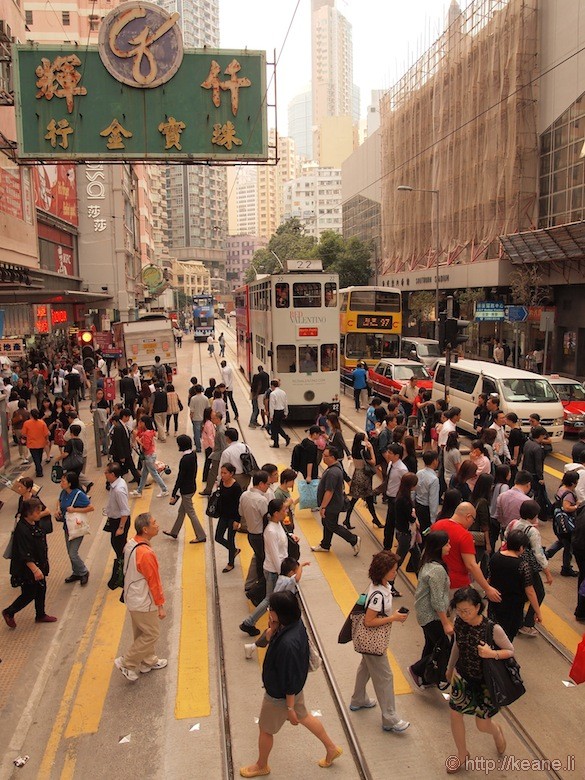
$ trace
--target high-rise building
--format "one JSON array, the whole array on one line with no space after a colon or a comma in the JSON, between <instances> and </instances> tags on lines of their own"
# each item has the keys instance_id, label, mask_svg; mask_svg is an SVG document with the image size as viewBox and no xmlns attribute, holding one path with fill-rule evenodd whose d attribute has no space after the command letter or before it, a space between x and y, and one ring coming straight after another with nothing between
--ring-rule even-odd
<instances>
[{"instance_id":1,"label":"high-rise building","mask_svg":"<svg viewBox=\"0 0 585 780\"><path fill-rule=\"evenodd\" d=\"M227 237L227 249L226 274L229 290L233 290L243 284L243 278L245 273L249 267L254 254L258 249L266 246L267 241L254 235L243 235L231 235Z\"/></svg>"},{"instance_id":2,"label":"high-rise building","mask_svg":"<svg viewBox=\"0 0 585 780\"><path fill-rule=\"evenodd\" d=\"M341 169L319 168L316 163L304 164L301 175L284 185L284 206L283 221L295 217L303 223L307 234L312 235L319 238L324 231L330 230L342 233L341 184Z\"/></svg>"},{"instance_id":3,"label":"high-rise building","mask_svg":"<svg viewBox=\"0 0 585 780\"><path fill-rule=\"evenodd\" d=\"M221 290L225 275L225 238L227 231L226 207L227 197L226 172L224 168L199 165L188 166L176 164L168 166L167 181L169 233L173 254L181 261L200 260L210 269L213 289ZM188 48L219 48L219 0L192 0L188 3L181 0L158 0L158 4L170 13L178 12L184 46Z\"/></svg>"},{"instance_id":4,"label":"high-rise building","mask_svg":"<svg viewBox=\"0 0 585 780\"><path fill-rule=\"evenodd\" d=\"M312 92L309 85L303 92L295 96L290 102L288 106L288 135L295 143L297 154L306 161L313 159L313 132L312 109Z\"/></svg>"}]
</instances>

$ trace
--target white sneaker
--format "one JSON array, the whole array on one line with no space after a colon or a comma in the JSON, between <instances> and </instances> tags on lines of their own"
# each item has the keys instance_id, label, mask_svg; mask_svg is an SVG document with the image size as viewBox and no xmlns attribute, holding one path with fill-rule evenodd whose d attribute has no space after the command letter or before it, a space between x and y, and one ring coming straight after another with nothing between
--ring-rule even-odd
<instances>
[{"instance_id":1,"label":"white sneaker","mask_svg":"<svg viewBox=\"0 0 585 780\"><path fill-rule=\"evenodd\" d=\"M123 657L119 657L114 660L114 664L122 673L129 681L136 681L139 676L137 672L133 670L127 668L123 666Z\"/></svg>"},{"instance_id":2,"label":"white sneaker","mask_svg":"<svg viewBox=\"0 0 585 780\"><path fill-rule=\"evenodd\" d=\"M248 661L249 660L253 657L254 653L257 649L257 648L256 644L252 643L250 644L245 644L244 647L245 653L245 657Z\"/></svg>"},{"instance_id":3,"label":"white sneaker","mask_svg":"<svg viewBox=\"0 0 585 780\"><path fill-rule=\"evenodd\" d=\"M134 490L129 493L130 498L131 497L139 497L143 494L141 492L137 490Z\"/></svg>"},{"instance_id":4,"label":"white sneaker","mask_svg":"<svg viewBox=\"0 0 585 780\"><path fill-rule=\"evenodd\" d=\"M164 490L166 491L160 491L162 492L158 493L156 497L160 498L161 497L168 497L170 494L168 490Z\"/></svg>"},{"instance_id":5,"label":"white sneaker","mask_svg":"<svg viewBox=\"0 0 585 780\"><path fill-rule=\"evenodd\" d=\"M352 548L354 552L354 556L357 556L360 551L361 545L361 539L358 535L356 543L352 546Z\"/></svg>"},{"instance_id":6,"label":"white sneaker","mask_svg":"<svg viewBox=\"0 0 585 780\"><path fill-rule=\"evenodd\" d=\"M314 552L330 552L330 550L322 547L321 545L316 545L318 546L312 546L311 549Z\"/></svg>"},{"instance_id":7,"label":"white sneaker","mask_svg":"<svg viewBox=\"0 0 585 780\"><path fill-rule=\"evenodd\" d=\"M538 632L536 628L524 626L519 629L519 633L525 636L532 637L530 638L535 638L538 636Z\"/></svg>"},{"instance_id":8,"label":"white sneaker","mask_svg":"<svg viewBox=\"0 0 585 780\"><path fill-rule=\"evenodd\" d=\"M31 460L27 458L23 458L22 460L22 464L24 465L26 464L30 464Z\"/></svg>"},{"instance_id":9,"label":"white sneaker","mask_svg":"<svg viewBox=\"0 0 585 780\"><path fill-rule=\"evenodd\" d=\"M165 668L168 664L168 660L163 658L159 658L156 663L150 666L147 666L143 664L140 665L139 670L142 673L147 673L151 671Z\"/></svg>"},{"instance_id":10,"label":"white sneaker","mask_svg":"<svg viewBox=\"0 0 585 780\"><path fill-rule=\"evenodd\" d=\"M403 732L410 727L410 722L405 721L400 719L394 726L390 727L383 726L384 731L388 731L392 732L399 733Z\"/></svg>"}]
</instances>

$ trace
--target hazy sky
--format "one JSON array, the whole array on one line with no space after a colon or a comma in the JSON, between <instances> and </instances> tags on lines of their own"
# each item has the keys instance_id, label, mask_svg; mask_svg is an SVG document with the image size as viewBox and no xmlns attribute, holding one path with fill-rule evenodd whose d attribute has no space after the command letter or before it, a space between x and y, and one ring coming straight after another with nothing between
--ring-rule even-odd
<instances>
[{"instance_id":1,"label":"hazy sky","mask_svg":"<svg viewBox=\"0 0 585 780\"><path fill-rule=\"evenodd\" d=\"M363 118L369 104L371 89L389 88L441 32L444 27L450 0L337 0L337 9L348 18L353 28L354 81L361 89L360 111ZM270 61L274 48L279 55L298 0L220 0L220 44L222 48L245 48L266 50ZM288 102L311 81L311 43L310 16L311 0L301 0L277 69L278 128L281 135L286 135ZM459 0L462 7L467 4L466 0Z\"/></svg>"}]
</instances>

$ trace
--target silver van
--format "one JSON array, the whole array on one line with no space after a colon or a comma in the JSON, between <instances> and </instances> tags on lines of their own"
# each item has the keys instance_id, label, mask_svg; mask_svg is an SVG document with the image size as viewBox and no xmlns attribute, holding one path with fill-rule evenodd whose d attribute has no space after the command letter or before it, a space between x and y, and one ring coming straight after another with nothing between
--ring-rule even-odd
<instances>
[{"instance_id":1,"label":"silver van","mask_svg":"<svg viewBox=\"0 0 585 780\"><path fill-rule=\"evenodd\" d=\"M403 337L401 343L401 357L421 363L428 369L433 371L438 359L442 356L440 350L438 341L429 339L414 337Z\"/></svg>"}]
</instances>

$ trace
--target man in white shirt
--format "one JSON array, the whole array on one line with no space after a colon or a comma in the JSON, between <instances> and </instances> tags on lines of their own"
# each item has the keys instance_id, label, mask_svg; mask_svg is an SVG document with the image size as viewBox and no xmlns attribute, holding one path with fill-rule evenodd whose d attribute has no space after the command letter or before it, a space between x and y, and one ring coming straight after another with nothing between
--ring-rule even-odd
<instances>
[{"instance_id":1,"label":"man in white shirt","mask_svg":"<svg viewBox=\"0 0 585 780\"><path fill-rule=\"evenodd\" d=\"M452 407L445 413L446 419L441 428L438 438L438 445L440 449L445 447L449 433L456 431L456 427L461 415L461 409L457 407Z\"/></svg>"},{"instance_id":2,"label":"man in white shirt","mask_svg":"<svg viewBox=\"0 0 585 780\"><path fill-rule=\"evenodd\" d=\"M219 473L222 466L226 463L231 463L235 469L234 479L238 482L243 491L246 491L251 479L251 474L243 474L243 466L241 458L242 454L249 450L246 444L238 441L239 435L237 430L233 428L226 428L225 435L228 445L221 455L219 466Z\"/></svg>"},{"instance_id":3,"label":"man in white shirt","mask_svg":"<svg viewBox=\"0 0 585 780\"><path fill-rule=\"evenodd\" d=\"M193 436L196 452L201 453L201 433L204 413L205 409L209 407L209 399L203 393L203 388L200 384L196 384L194 389L195 391L189 401L189 411L193 429Z\"/></svg>"},{"instance_id":4,"label":"man in white shirt","mask_svg":"<svg viewBox=\"0 0 585 780\"><path fill-rule=\"evenodd\" d=\"M259 577L263 576L264 549L263 532L263 520L268 508L269 500L267 493L269 482L269 474L263 470L253 474L252 487L240 495L239 508L242 526L248 528L248 542L254 553L248 572L245 585L245 590L250 588Z\"/></svg>"},{"instance_id":5,"label":"man in white shirt","mask_svg":"<svg viewBox=\"0 0 585 780\"><path fill-rule=\"evenodd\" d=\"M269 410L271 422L271 434L273 441L273 448L279 448L279 436L283 437L287 446L290 444L290 438L285 432L282 427L282 423L288 415L288 403L285 391L281 389L279 380L273 380L271 383L271 392L269 398Z\"/></svg>"},{"instance_id":6,"label":"man in white shirt","mask_svg":"<svg viewBox=\"0 0 585 780\"><path fill-rule=\"evenodd\" d=\"M503 463L510 460L511 458L507 442L505 435L504 426L506 422L504 412L498 411L493 422L489 427L496 431L496 438L493 445L494 452L498 457L501 463Z\"/></svg>"},{"instance_id":7,"label":"man in white shirt","mask_svg":"<svg viewBox=\"0 0 585 780\"><path fill-rule=\"evenodd\" d=\"M227 365L227 361L222 360L220 365L222 378L226 388L225 393L226 398L229 402L234 413L234 419L238 420L238 409L235 403L233 395L233 371L231 367Z\"/></svg>"},{"instance_id":8,"label":"man in white shirt","mask_svg":"<svg viewBox=\"0 0 585 780\"><path fill-rule=\"evenodd\" d=\"M85 476L85 471L87 464L88 449L87 440L87 432L85 423L78 417L76 412L71 411L67 415L69 422L69 427L64 435L64 440L69 441L71 437L70 429L72 425L78 425L80 429L79 439L81 440L83 447L83 465L81 474L79 476L80 485L85 489L86 493L89 493L94 483Z\"/></svg>"},{"instance_id":9,"label":"man in white shirt","mask_svg":"<svg viewBox=\"0 0 585 780\"><path fill-rule=\"evenodd\" d=\"M403 452L402 446L396 443L391 443L387 449L383 451L382 455L387 464L386 479L386 486L385 490L388 498L387 514L384 532L384 550L391 550L394 541L395 521L395 503L402 476L409 471L401 459Z\"/></svg>"}]
</instances>

